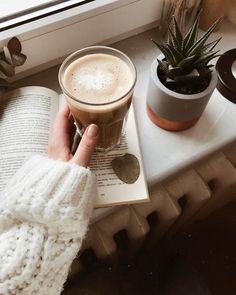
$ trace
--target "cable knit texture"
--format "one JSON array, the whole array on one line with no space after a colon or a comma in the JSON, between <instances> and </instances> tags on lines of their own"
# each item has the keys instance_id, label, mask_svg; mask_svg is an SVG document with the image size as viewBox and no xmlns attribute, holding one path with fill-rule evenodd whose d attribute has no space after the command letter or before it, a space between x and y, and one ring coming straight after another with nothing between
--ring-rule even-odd
<instances>
[{"instance_id":1,"label":"cable knit texture","mask_svg":"<svg viewBox=\"0 0 236 295\"><path fill-rule=\"evenodd\" d=\"M95 179L90 170L71 163L52 160L42 156L34 156L16 174L5 189L1 198L0 209L0 295L7 295L15 294L20 295L53 295L60 294L71 264L78 252L86 232L93 207L94 199L97 193Z\"/></svg>"}]
</instances>

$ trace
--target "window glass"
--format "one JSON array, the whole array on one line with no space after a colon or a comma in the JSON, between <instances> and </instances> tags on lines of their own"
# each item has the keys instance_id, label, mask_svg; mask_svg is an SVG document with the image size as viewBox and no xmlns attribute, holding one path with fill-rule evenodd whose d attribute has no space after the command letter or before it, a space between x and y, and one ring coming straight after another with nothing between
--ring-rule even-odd
<instances>
[{"instance_id":1,"label":"window glass","mask_svg":"<svg viewBox=\"0 0 236 295\"><path fill-rule=\"evenodd\" d=\"M96 1L94 0L39 0L35 1L29 0L0 0L0 31L34 20L51 14L58 13L64 10L69 9L89 2Z\"/></svg>"}]
</instances>

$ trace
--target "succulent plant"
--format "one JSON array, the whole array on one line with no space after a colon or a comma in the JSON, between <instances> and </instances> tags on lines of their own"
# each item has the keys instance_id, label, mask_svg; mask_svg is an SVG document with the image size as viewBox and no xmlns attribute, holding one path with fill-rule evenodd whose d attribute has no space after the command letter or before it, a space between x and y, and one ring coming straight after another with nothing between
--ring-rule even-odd
<instances>
[{"instance_id":1,"label":"succulent plant","mask_svg":"<svg viewBox=\"0 0 236 295\"><path fill-rule=\"evenodd\" d=\"M211 76L211 69L212 65L207 64L215 57L219 56L218 51L214 50L215 46L217 45L221 38L206 44L207 39L222 20L222 18L220 18L197 40L200 14L199 12L193 24L186 35L183 37L176 20L173 16L172 26L168 28L168 41L162 44L152 40L165 56L166 57L162 60L157 59L159 64L158 71L158 75L163 84L174 91L186 94L191 93L198 93L205 89L209 84Z\"/></svg>"},{"instance_id":2,"label":"succulent plant","mask_svg":"<svg viewBox=\"0 0 236 295\"><path fill-rule=\"evenodd\" d=\"M27 58L26 55L22 54L21 51L22 49L20 41L15 37L9 40L9 41L6 47L5 45L0 53L0 88L6 88L10 86L10 84L8 80L8 78L13 77L15 74L15 67L20 66L24 64Z\"/></svg>"}]
</instances>

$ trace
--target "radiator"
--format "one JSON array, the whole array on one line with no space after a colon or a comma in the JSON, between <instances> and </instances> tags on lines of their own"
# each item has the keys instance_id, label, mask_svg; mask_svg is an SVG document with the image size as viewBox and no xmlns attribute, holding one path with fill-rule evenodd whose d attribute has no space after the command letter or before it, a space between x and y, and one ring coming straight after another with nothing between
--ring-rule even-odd
<instances>
[{"instance_id":1,"label":"radiator","mask_svg":"<svg viewBox=\"0 0 236 295\"><path fill-rule=\"evenodd\" d=\"M156 242L161 239L164 235L171 235L195 221L204 218L212 212L236 198L236 142L223 152L216 153L216 154L195 165L190 169L183 172L162 185L156 185L150 189L150 202L134 205L129 205L120 207L114 212L93 224L90 228L82 247L81 253L87 249L91 249L98 259L112 259L117 250L117 245L114 238L115 235L125 229L129 240L133 246L134 251L141 246L152 226L152 232L153 238ZM71 275L81 270L80 258L74 262ZM149 220L156 220L153 226Z\"/></svg>"}]
</instances>

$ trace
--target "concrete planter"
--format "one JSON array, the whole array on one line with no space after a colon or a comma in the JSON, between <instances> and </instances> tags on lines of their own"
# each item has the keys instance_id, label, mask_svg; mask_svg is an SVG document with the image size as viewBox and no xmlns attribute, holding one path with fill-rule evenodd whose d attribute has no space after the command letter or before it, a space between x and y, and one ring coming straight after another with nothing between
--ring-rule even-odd
<instances>
[{"instance_id":1,"label":"concrete planter","mask_svg":"<svg viewBox=\"0 0 236 295\"><path fill-rule=\"evenodd\" d=\"M198 120L202 114L216 86L217 82L217 74L215 69L212 70L212 77L209 85L204 91L200 93L187 95L175 92L169 89L161 83L157 74L158 62L155 58L151 66L151 70L147 94L147 112L149 117L153 123L162 128L168 130L173 131L177 131L186 129L192 127ZM161 60L165 57L161 54L158 58Z\"/></svg>"}]
</instances>

